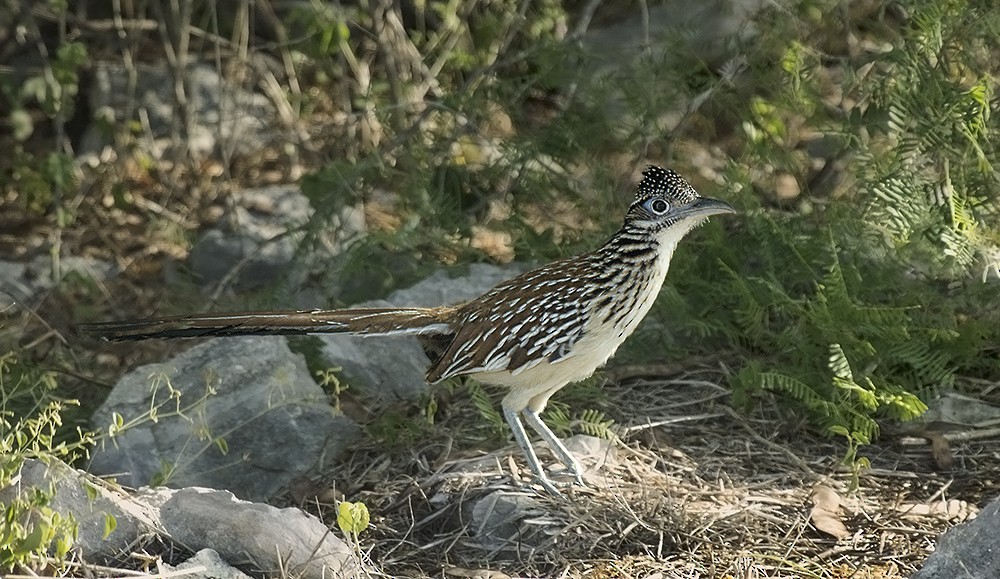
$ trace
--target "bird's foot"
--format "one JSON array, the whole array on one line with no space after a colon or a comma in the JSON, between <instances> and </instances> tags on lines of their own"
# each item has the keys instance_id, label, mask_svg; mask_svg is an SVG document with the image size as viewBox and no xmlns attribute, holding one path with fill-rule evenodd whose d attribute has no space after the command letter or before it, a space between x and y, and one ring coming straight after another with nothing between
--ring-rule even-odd
<instances>
[{"instance_id":1,"label":"bird's foot","mask_svg":"<svg viewBox=\"0 0 1000 579\"><path fill-rule=\"evenodd\" d=\"M565 497L559 489L548 477L543 476L541 477L536 477L537 483L551 495L556 498L565 500Z\"/></svg>"},{"instance_id":2,"label":"bird's foot","mask_svg":"<svg viewBox=\"0 0 1000 579\"><path fill-rule=\"evenodd\" d=\"M564 499L566 498L561 489L571 488L575 486L586 488L587 486L584 481L581 473L571 468L564 472L573 476L573 481L565 481L555 482L545 474L535 473L535 479L537 483L551 495Z\"/></svg>"},{"instance_id":3,"label":"bird's foot","mask_svg":"<svg viewBox=\"0 0 1000 579\"><path fill-rule=\"evenodd\" d=\"M579 486L583 487L587 486L583 478L583 469L580 463L574 458L567 466L567 469L569 473L573 475L575 481Z\"/></svg>"}]
</instances>

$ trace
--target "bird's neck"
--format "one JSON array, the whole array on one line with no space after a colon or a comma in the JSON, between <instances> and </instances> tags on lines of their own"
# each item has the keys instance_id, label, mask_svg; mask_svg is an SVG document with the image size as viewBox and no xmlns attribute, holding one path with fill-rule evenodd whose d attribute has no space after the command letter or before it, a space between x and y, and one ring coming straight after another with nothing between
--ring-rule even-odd
<instances>
[{"instance_id":1,"label":"bird's neck","mask_svg":"<svg viewBox=\"0 0 1000 579\"><path fill-rule=\"evenodd\" d=\"M630 332L651 307L663 284L674 252L681 239L692 229L694 225L681 222L670 225L657 231L652 231L627 222L622 228L595 252L596 260L603 272L602 276L610 281L615 293L619 293L620 299L616 302L626 310L632 310L630 314L612 317L629 327L625 334Z\"/></svg>"}]
</instances>

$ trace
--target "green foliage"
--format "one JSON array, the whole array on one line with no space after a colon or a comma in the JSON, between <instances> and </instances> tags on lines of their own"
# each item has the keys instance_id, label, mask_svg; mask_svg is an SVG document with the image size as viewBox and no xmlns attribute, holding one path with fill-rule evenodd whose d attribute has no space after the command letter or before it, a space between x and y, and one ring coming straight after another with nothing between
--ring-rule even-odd
<instances>
[{"instance_id":1,"label":"green foliage","mask_svg":"<svg viewBox=\"0 0 1000 579\"><path fill-rule=\"evenodd\" d=\"M483 386L471 380L467 380L464 385L468 391L474 406L479 413L480 417L492 426L492 430L497 433L503 432L506 427L504 418L496 408L493 400L489 395Z\"/></svg>"},{"instance_id":2,"label":"green foliage","mask_svg":"<svg viewBox=\"0 0 1000 579\"><path fill-rule=\"evenodd\" d=\"M728 231L715 264L680 252L671 278L687 303L668 315L682 336L697 336L748 361L732 381L735 402L744 403L760 391L778 392L813 420L818 429L848 442L844 460L856 470L867 463L857 453L877 435L880 419L910 420L925 411L925 400L939 389L961 386L963 376L999 378L992 351L1000 337L1000 291L978 280L997 267L1000 174L995 171L1000 128L991 118L992 88L988 78L996 78L1000 19L987 3L925 1L907 3L911 12L906 27L866 32L868 42L884 42L883 49L854 57L838 56L843 102L829 103L831 56L816 49L819 30L773 15L778 33L766 37L756 70L761 89L744 110L742 125L748 146L742 159L728 168L725 177L730 189L739 191L744 210L737 229ZM749 200L748 191L766 190L774 173L808 176L811 162L802 135L818 134L832 153L825 163L851 177L845 190L808 189L789 207L769 208ZM776 57L782 67L763 69ZM803 9L824 3L802 2ZM666 304L677 305L668 292Z\"/></svg>"},{"instance_id":3,"label":"green foliage","mask_svg":"<svg viewBox=\"0 0 1000 579\"><path fill-rule=\"evenodd\" d=\"M615 424L614 420L607 417L603 412L593 409L578 410L571 416L568 411L568 405L557 402L550 405L545 412L544 419L556 433L562 436L570 436L578 432L592 436L607 439L615 439L617 435L614 428Z\"/></svg>"},{"instance_id":4,"label":"green foliage","mask_svg":"<svg viewBox=\"0 0 1000 579\"><path fill-rule=\"evenodd\" d=\"M16 188L18 192L17 198L31 213L42 214L51 209L61 192L69 190L77 183L74 159L68 155L60 152L50 152L41 157L26 153L22 148L17 147L14 152L13 165L10 178L6 185L11 188ZM63 228L72 221L72 214L67 208L58 207L58 225Z\"/></svg>"},{"instance_id":5,"label":"green foliage","mask_svg":"<svg viewBox=\"0 0 1000 579\"><path fill-rule=\"evenodd\" d=\"M1000 23L994 6L976 2L922 2L913 3L912 26L864 77L859 75L852 88L869 104L857 123L872 135L866 140L859 139L855 164L867 221L880 224L874 233L924 272L935 277L960 277L974 267L981 256L981 267L997 267L997 257L982 253L1000 240L996 227L986 226L984 220L997 215L998 185L997 152L991 143L999 131L991 116L996 53L985 48L997 38Z\"/></svg>"},{"instance_id":6,"label":"green foliage","mask_svg":"<svg viewBox=\"0 0 1000 579\"><path fill-rule=\"evenodd\" d=\"M67 440L62 430L64 411L77 402L56 400L51 394L55 386L54 376L19 361L12 353L0 356L0 488L7 488L14 484L25 461L31 459L48 463L61 461L70 462L85 452L94 442L91 434L78 431L74 440ZM77 537L77 524L72 516L59 513L50 506L55 491L54 482L46 488L26 488L15 498L0 505L0 570L8 572L20 567L35 568L50 564L61 565Z\"/></svg>"},{"instance_id":7,"label":"green foliage","mask_svg":"<svg viewBox=\"0 0 1000 579\"><path fill-rule=\"evenodd\" d=\"M15 144L8 161L0 165L0 189L12 195L27 209L34 213L42 214L53 208L56 212L58 228L66 227L72 219L72 211L62 200L62 193L72 190L78 180L74 160L63 127L74 111L79 91L79 73L89 59L86 44L63 37L51 53L41 41L37 46L43 65L23 76L0 73L0 109L8 111L0 114L0 119L11 126ZM31 110L40 110L48 121L56 125L56 134L63 139L45 153L35 152L23 145L37 130ZM51 9L65 14L69 8L62 2L49 2ZM18 25L37 30L38 24L32 16Z\"/></svg>"},{"instance_id":8,"label":"green foliage","mask_svg":"<svg viewBox=\"0 0 1000 579\"><path fill-rule=\"evenodd\" d=\"M81 42L62 42L57 48L56 53L42 72L29 78L21 85L19 93L15 95L14 102L32 101L42 106L42 110L50 117L61 116L65 117L72 111L79 88L79 76L78 72L88 59L86 48Z\"/></svg>"},{"instance_id":9,"label":"green foliage","mask_svg":"<svg viewBox=\"0 0 1000 579\"><path fill-rule=\"evenodd\" d=\"M318 383L325 391L329 393L332 400L335 412L339 414L342 410L341 406L340 395L349 388L349 385L341 381L340 377L341 367L330 367L315 373Z\"/></svg>"}]
</instances>

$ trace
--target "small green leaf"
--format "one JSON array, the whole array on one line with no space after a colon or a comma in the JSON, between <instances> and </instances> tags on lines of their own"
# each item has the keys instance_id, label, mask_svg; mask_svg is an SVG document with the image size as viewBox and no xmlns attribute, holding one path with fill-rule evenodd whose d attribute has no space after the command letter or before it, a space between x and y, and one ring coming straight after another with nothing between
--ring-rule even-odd
<instances>
[{"instance_id":1,"label":"small green leaf","mask_svg":"<svg viewBox=\"0 0 1000 579\"><path fill-rule=\"evenodd\" d=\"M841 435L839 436L849 437L849 431L844 426L840 425L831 425L827 430L832 434Z\"/></svg>"},{"instance_id":2,"label":"small green leaf","mask_svg":"<svg viewBox=\"0 0 1000 579\"><path fill-rule=\"evenodd\" d=\"M39 549L43 542L45 530L42 524L36 524L31 531L22 541L19 547L19 550L25 552L33 552Z\"/></svg>"},{"instance_id":3,"label":"small green leaf","mask_svg":"<svg viewBox=\"0 0 1000 579\"><path fill-rule=\"evenodd\" d=\"M87 483L82 483L89 502L94 502L98 498L99 494L98 490L93 484Z\"/></svg>"},{"instance_id":4,"label":"small green leaf","mask_svg":"<svg viewBox=\"0 0 1000 579\"><path fill-rule=\"evenodd\" d=\"M104 526L103 539L107 540L110 535L114 532L117 527L117 519L112 515L106 512L104 519Z\"/></svg>"},{"instance_id":5,"label":"small green leaf","mask_svg":"<svg viewBox=\"0 0 1000 579\"><path fill-rule=\"evenodd\" d=\"M367 507L364 503L360 502L355 503L343 501L338 508L338 525L345 534L352 536L356 536L366 529L370 522L370 516Z\"/></svg>"}]
</instances>

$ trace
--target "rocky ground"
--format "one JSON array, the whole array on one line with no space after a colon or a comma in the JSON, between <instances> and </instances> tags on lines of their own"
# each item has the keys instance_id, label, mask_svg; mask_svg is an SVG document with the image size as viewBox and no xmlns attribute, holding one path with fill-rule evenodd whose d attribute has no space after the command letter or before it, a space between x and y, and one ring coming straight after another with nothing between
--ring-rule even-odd
<instances>
[{"instance_id":1,"label":"rocky ground","mask_svg":"<svg viewBox=\"0 0 1000 579\"><path fill-rule=\"evenodd\" d=\"M952 395L935 402L927 419L909 430L890 431L862 451L871 465L855 472L841 464L842 447L792 421L768 398L734 410L725 384L735 361L722 359L612 366L554 400L570 447L586 466L586 487L567 486L561 499L540 492L495 413L498 393L455 380L430 391L421 379L428 361L414 338L250 338L106 345L77 335L75 323L152 312L171 313L260 303L262 289L290 308L323 305L349 281L334 266L344 247L402 219L392 213L392 194L338 210L320 235L304 227L314 210L296 178L322 165L279 153L290 136L272 99L227 83L211 66L191 67L196 122L187 145L198 170L170 162L170 78L164 66L137 70L146 125L137 151L121 151L96 126L82 132L77 160L84 178L71 196L80 215L73 226L60 229L15 203L0 211L0 324L17 332L20 351L59 372L63 396L80 399L88 415L75 418L103 434L87 461L73 466L28 461L0 501L55 481L54 507L80 521L79 548L64 574L92 577L357 577L732 577L897 578L935 578L1000 576L992 535L1000 523L994 498L1000 475L996 406ZM432 305L462 301L521 271L525 265L478 265L438 272L385 298L391 304ZM94 108L123 114L127 71L99 65L89 97ZM619 39L642 37L626 25L602 29L585 39L591 50L642 50ZM725 162L708 147L686 141L684 155L708 180ZM338 523L345 502L365 504L371 517L355 537ZM487 233L469 242L503 263L513 254L509 239ZM710 60L719 48L711 41L751 32L724 19L698 48ZM239 176L219 186L209 178L242 165ZM611 419L608 439L582 434ZM589 422L567 410L594 409ZM121 172L111 180L100 172L112 164ZM658 6L649 19L672 18ZM533 219L559 221L561 216L542 214ZM795 180L782 191L795 198Z\"/></svg>"},{"instance_id":2,"label":"rocky ground","mask_svg":"<svg viewBox=\"0 0 1000 579\"><path fill-rule=\"evenodd\" d=\"M826 577L907 577L923 565L943 531L977 516L976 527L997 524L996 505L980 511L997 479L995 408L963 397L940 400L928 420L967 426L936 438L921 431L887 433L865 452L872 464L855 475L838 462L838 446L784 420L778 408L765 403L747 412L730 408L723 359L698 367L612 366L591 385L603 387L608 398L602 410L617 422L613 441L578 434L567 442L586 467L586 488L567 486L562 500L545 495L532 481L519 454L473 402L467 386L454 384L429 396L420 378L427 362L413 337L384 341L333 336L305 350L284 338L221 338L200 342L158 363L137 367L119 380L93 418L93 425L123 424L123 428L94 449L88 471L115 479L113 484L56 465L26 464L17 487L24 490L50 476L59 481L56 505L81 520L81 568L102 574L116 568L211 577L264 573L309 577L366 575L501 577L505 576ZM436 276L389 297L389 303L431 304L466 299L516 272L506 268L474 266L465 277ZM991 574L990 532L961 525L920 577L952 577L957 563L981 577ZM344 500L365 503L372 519L356 543L337 528L338 509ZM339 395L322 390L308 370L304 350L320 357L352 389ZM91 346L103 355L128 359L130 345ZM108 513L118 524L106 537Z\"/></svg>"}]
</instances>

